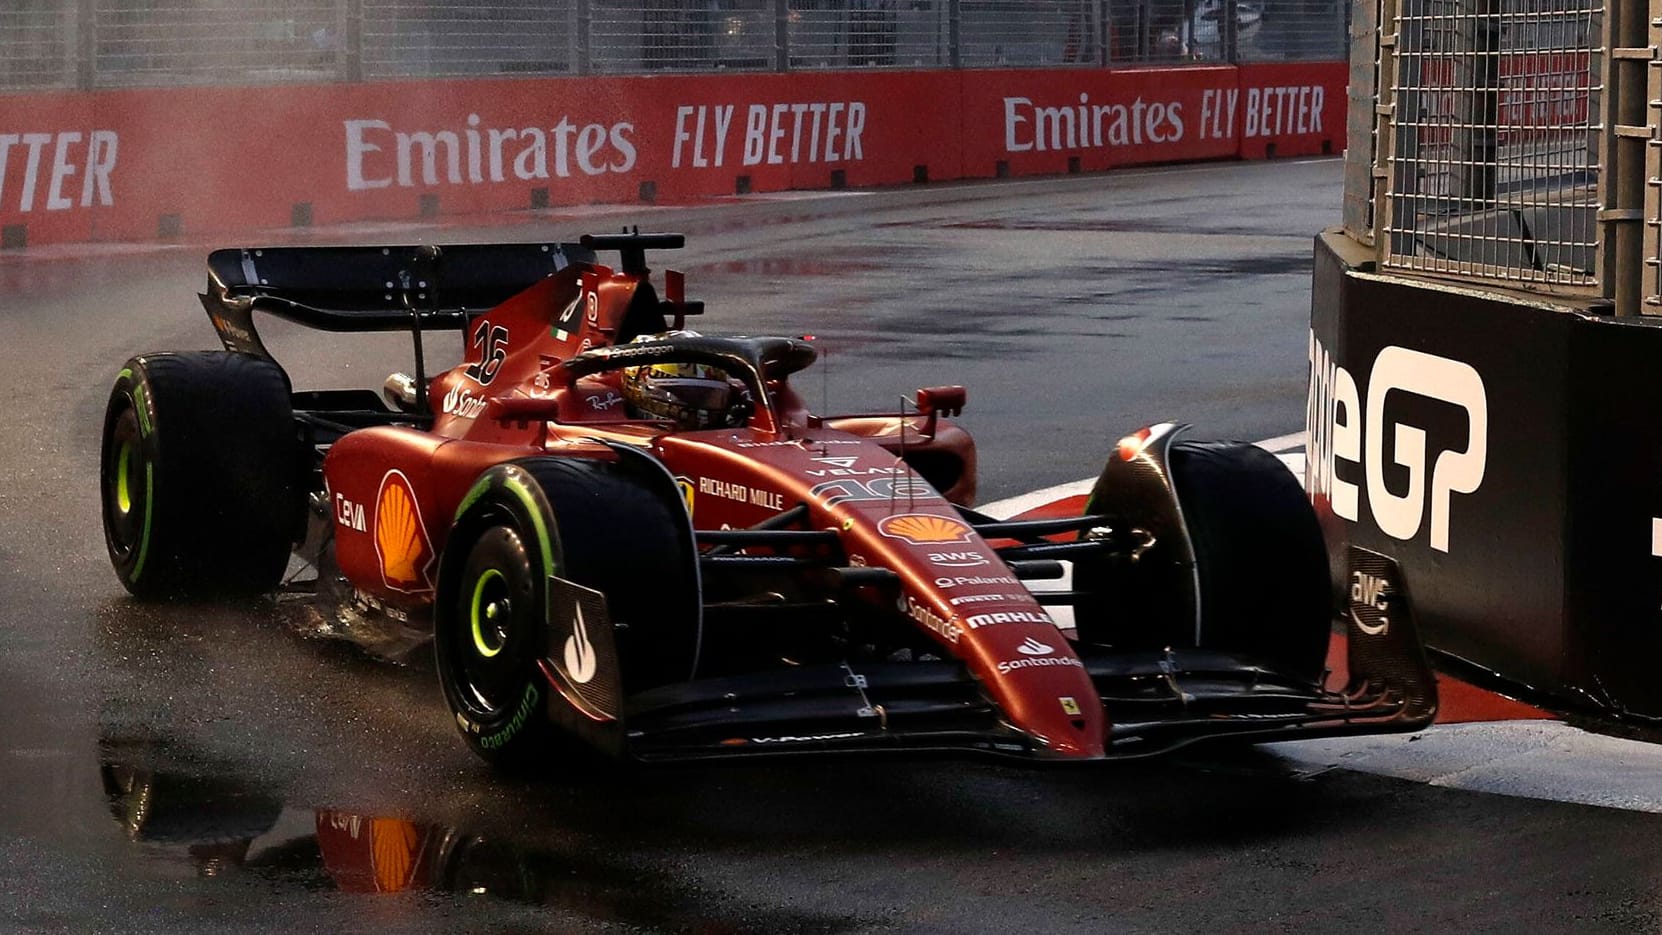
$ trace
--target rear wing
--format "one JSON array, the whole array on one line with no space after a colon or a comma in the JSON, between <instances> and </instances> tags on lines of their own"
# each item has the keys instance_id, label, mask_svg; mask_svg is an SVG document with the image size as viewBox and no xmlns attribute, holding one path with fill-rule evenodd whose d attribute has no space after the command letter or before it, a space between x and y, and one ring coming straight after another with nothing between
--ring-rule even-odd
<instances>
[{"instance_id":1,"label":"rear wing","mask_svg":"<svg viewBox=\"0 0 1662 935\"><path fill-rule=\"evenodd\" d=\"M200 297L226 349L270 358L253 322L253 312L264 312L312 328L334 332L453 330L465 328L471 317L496 306L547 277L575 263L596 263L596 250L619 250L624 272L646 274L645 250L682 248L685 240L681 234L644 234L585 235L580 242L359 246L316 246L219 249L210 254L208 288Z\"/></svg>"},{"instance_id":2,"label":"rear wing","mask_svg":"<svg viewBox=\"0 0 1662 935\"><path fill-rule=\"evenodd\" d=\"M216 250L209 255L209 284L201 299L227 349L269 358L251 318L257 310L310 327L333 332L360 332L410 329L418 312L422 329L461 329L472 315L493 307L574 262L595 262L594 251L575 243L488 244L237 248Z\"/></svg>"}]
</instances>

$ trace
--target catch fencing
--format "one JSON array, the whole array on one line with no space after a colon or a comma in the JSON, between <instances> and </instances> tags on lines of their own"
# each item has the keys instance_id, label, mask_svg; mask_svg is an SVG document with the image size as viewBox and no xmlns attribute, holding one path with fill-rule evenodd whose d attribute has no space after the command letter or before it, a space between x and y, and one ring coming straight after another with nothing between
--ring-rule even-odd
<instances>
[{"instance_id":1,"label":"catch fencing","mask_svg":"<svg viewBox=\"0 0 1662 935\"><path fill-rule=\"evenodd\" d=\"M1070 67L1336 61L1345 49L1346 7L1340 0L480 0L8 0L0 6L0 91L53 90L475 77L874 69Z\"/></svg>"},{"instance_id":2,"label":"catch fencing","mask_svg":"<svg viewBox=\"0 0 1662 935\"><path fill-rule=\"evenodd\" d=\"M1380 37L1358 37L1352 75L1381 88L1377 101L1353 100L1353 112L1373 113L1379 122L1367 140L1353 129L1352 147L1371 148L1372 173L1352 172L1347 176L1346 225L1360 239L1375 242L1387 267L1552 291L1591 292L1600 286L1601 199L1604 165L1604 8L1600 0L1383 0Z\"/></svg>"}]
</instances>

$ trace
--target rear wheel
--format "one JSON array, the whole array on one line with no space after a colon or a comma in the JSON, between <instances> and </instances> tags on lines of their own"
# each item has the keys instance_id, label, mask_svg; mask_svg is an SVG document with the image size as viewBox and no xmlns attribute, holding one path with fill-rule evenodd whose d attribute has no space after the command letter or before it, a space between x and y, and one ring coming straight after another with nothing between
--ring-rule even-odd
<instances>
[{"instance_id":1,"label":"rear wheel","mask_svg":"<svg viewBox=\"0 0 1662 935\"><path fill-rule=\"evenodd\" d=\"M280 581L303 516L304 495L287 378L275 362L247 355L223 352L190 352L135 357L120 371L110 397L103 429L100 476L103 522L108 554L121 582L134 595L147 598L261 593L273 589Z\"/></svg>"},{"instance_id":2,"label":"rear wheel","mask_svg":"<svg viewBox=\"0 0 1662 935\"><path fill-rule=\"evenodd\" d=\"M690 528L673 481L633 473L620 463L588 459L536 458L500 465L485 472L468 497L447 545L436 609L435 653L442 687L463 736L478 756L500 765L524 765L593 752L622 752L621 720L594 716L597 711L619 716L624 695L692 677L698 651L700 596ZM606 627L602 630L593 608L585 622L582 599L555 593L556 577L604 595Z\"/></svg>"}]
</instances>

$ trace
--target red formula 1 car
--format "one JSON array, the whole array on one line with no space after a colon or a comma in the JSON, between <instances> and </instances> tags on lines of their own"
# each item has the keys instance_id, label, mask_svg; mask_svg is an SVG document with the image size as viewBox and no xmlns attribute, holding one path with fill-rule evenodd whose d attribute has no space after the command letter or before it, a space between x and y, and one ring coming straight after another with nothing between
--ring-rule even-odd
<instances>
[{"instance_id":1,"label":"red formula 1 car","mask_svg":"<svg viewBox=\"0 0 1662 935\"><path fill-rule=\"evenodd\" d=\"M1150 755L1201 738L1277 739L1419 728L1431 719L1437 699L1393 564L1366 552L1353 556L1348 685L1330 690L1325 665L1335 604L1318 524L1295 479L1270 455L1246 444L1176 441L1181 427L1159 424L1121 439L1080 517L1004 522L974 511L976 455L970 436L947 419L966 403L962 387L920 389L915 413L815 416L790 384L816 357L813 343L788 337L707 337L680 330L703 306L685 299L681 275L666 273L662 298L648 276L645 251L682 246L680 235L585 236L580 243L224 250L212 253L206 306L226 351L135 356L119 373L106 414L102 462L104 529L116 573L135 596L269 592L285 585L292 552L318 571L310 587L348 633L431 637L444 694L465 740L483 758L508 762L582 747L642 760L746 755L786 750L962 749L1062 761ZM411 330L416 374L393 374L382 395L369 390L294 391L255 331L255 311L331 331ZM423 371L423 337L440 328L463 332L465 362L430 379ZM1030 590L1027 581L1059 578L1071 562L1071 590ZM1059 627L1047 608L1071 606L1074 626Z\"/></svg>"}]
</instances>

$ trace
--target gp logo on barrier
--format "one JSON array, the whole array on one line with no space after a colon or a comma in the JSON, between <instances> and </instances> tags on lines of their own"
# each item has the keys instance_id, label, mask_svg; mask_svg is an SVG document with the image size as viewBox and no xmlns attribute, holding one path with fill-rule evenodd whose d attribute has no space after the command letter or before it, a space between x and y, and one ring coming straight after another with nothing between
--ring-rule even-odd
<instances>
[{"instance_id":1,"label":"gp logo on barrier","mask_svg":"<svg viewBox=\"0 0 1662 935\"><path fill-rule=\"evenodd\" d=\"M1354 377L1343 367L1336 365L1312 331L1309 343L1310 380L1307 408L1308 453L1306 487L1311 496L1326 496L1335 514L1353 522L1359 519L1359 487L1335 475L1336 462L1362 464L1370 511L1380 531L1404 542L1415 538L1425 524L1426 502L1430 501L1429 544L1434 550L1449 552L1452 495L1474 493L1482 483L1486 469L1488 438L1487 394L1481 375L1468 364L1398 346L1387 346L1377 353L1368 377L1365 409ZM1386 406L1393 393L1418 395L1462 408L1470 428L1465 450L1430 448L1426 427L1386 419ZM1407 469L1408 484L1403 492L1395 493L1387 486L1386 439L1391 438L1391 464Z\"/></svg>"}]
</instances>

